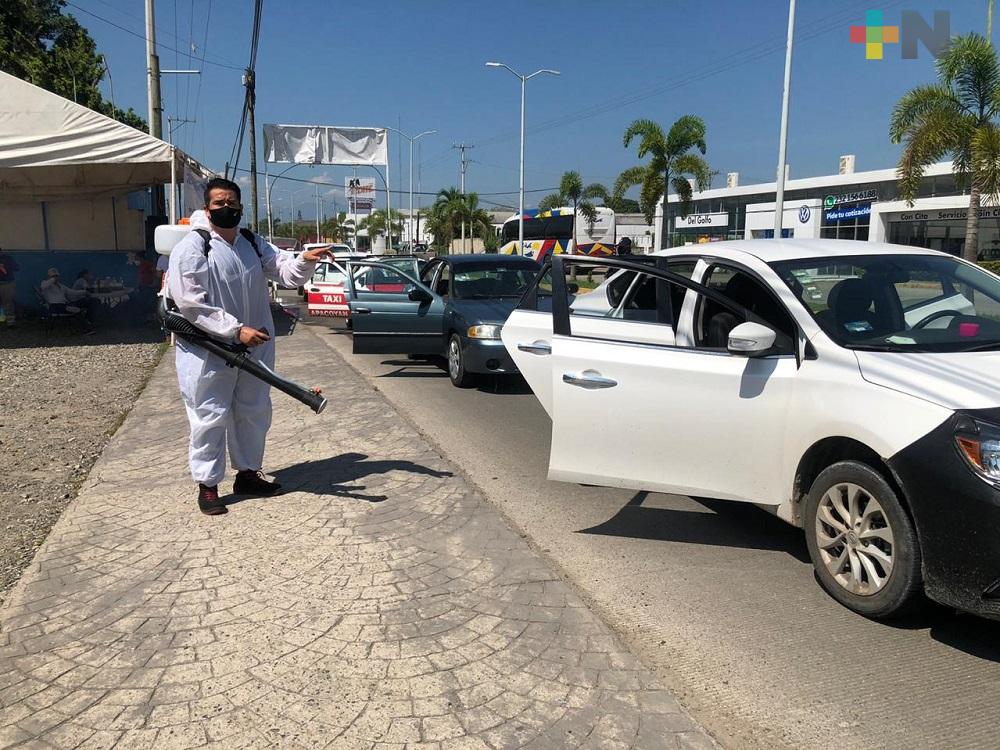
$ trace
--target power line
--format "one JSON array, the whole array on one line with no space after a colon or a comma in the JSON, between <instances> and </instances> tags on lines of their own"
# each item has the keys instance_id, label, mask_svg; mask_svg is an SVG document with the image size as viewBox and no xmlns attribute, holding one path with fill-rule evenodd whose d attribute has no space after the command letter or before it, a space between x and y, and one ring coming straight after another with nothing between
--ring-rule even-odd
<instances>
[{"instance_id":1,"label":"power line","mask_svg":"<svg viewBox=\"0 0 1000 750\"><path fill-rule=\"evenodd\" d=\"M104 22L139 39L146 40L145 34L141 34L101 16L74 3L69 0L65 0L67 5L91 16L96 19ZM200 61L205 64L235 70L244 70L241 67L218 61L200 57ZM177 52L176 48L161 44L156 45L167 50Z\"/></svg>"},{"instance_id":2,"label":"power line","mask_svg":"<svg viewBox=\"0 0 1000 750\"><path fill-rule=\"evenodd\" d=\"M145 20L143 17L130 13L111 3L106 0L91 0L91 2L97 2L111 10L117 15L137 21L144 26ZM156 35L159 38L164 36L174 38L180 45L184 40L159 27L156 27ZM235 62L230 64L236 65Z\"/></svg>"},{"instance_id":3,"label":"power line","mask_svg":"<svg viewBox=\"0 0 1000 750\"><path fill-rule=\"evenodd\" d=\"M587 120L623 106L627 106L663 93L685 87L690 84L746 64L785 49L785 37L776 37L743 48L718 59L710 66L695 75L684 73L663 80L653 86L631 94L618 97L537 124L526 129L530 133L538 133L554 128ZM822 17L810 25L814 31L799 35L799 42L815 38L842 26L844 21L857 16L859 9L867 7L870 3L866 0ZM518 137L517 131L506 131L478 142L480 146L489 146ZM449 155L447 150L429 158L422 166L429 166L444 160ZM904 0L886 0L881 7L888 8L901 4Z\"/></svg>"},{"instance_id":4,"label":"power line","mask_svg":"<svg viewBox=\"0 0 1000 750\"><path fill-rule=\"evenodd\" d=\"M233 171L237 169L242 152L243 142L247 128L248 121L251 117L255 101L255 67L260 36L262 0L255 0L255 10L251 36L249 64L244 71L244 83L246 90L240 123L234 143L229 162ZM253 179L257 178L254 172Z\"/></svg>"},{"instance_id":5,"label":"power line","mask_svg":"<svg viewBox=\"0 0 1000 750\"><path fill-rule=\"evenodd\" d=\"M210 22L212 10L212 0L208 0L208 5L205 23L205 31L203 44L201 49L203 55L207 54L209 33ZM202 86L202 76L198 76L198 79L196 87L195 102L194 108L195 112L195 119L202 119L200 116L200 97ZM199 128L202 138L202 150L204 153L204 127Z\"/></svg>"},{"instance_id":6,"label":"power line","mask_svg":"<svg viewBox=\"0 0 1000 750\"><path fill-rule=\"evenodd\" d=\"M324 187L339 191L345 191L345 187L336 183L326 182L315 179L298 178L286 175L275 178L277 180L288 181ZM479 196L492 196L515 195L519 194L517 190L512 191L478 192L475 194ZM525 190L526 193L553 192L557 191L559 187L549 187L529 190ZM240 172L249 174L250 170L245 168L229 166L232 173ZM414 190L414 195L433 196L439 195L437 191L431 192L427 191L419 192ZM408 191L392 190L391 193L406 195Z\"/></svg>"}]
</instances>

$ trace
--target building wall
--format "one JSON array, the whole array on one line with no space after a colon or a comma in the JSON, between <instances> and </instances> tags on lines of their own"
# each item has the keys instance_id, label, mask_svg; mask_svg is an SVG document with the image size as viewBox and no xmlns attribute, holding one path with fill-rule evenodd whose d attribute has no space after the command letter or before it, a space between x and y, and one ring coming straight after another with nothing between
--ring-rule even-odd
<instances>
[{"instance_id":1,"label":"building wall","mask_svg":"<svg viewBox=\"0 0 1000 750\"><path fill-rule=\"evenodd\" d=\"M792 237L798 239L819 238L822 221L822 200L817 198L787 201L783 202L782 219L782 230L791 230ZM769 203L747 205L743 238L748 239L759 238L765 233L773 237L775 225L775 202Z\"/></svg>"},{"instance_id":2,"label":"building wall","mask_svg":"<svg viewBox=\"0 0 1000 750\"><path fill-rule=\"evenodd\" d=\"M896 203L899 199L898 184L894 168L843 175L834 175L788 180L784 196L785 218L782 225L796 237L816 237L875 240L874 225L869 233L869 217L827 220L828 211L822 202L827 195L841 196L876 189L876 197L848 203L837 203L838 207L870 207L873 213L880 203ZM676 196L672 195L667 205L667 242L661 242L662 222L654 221L656 247L708 240L740 239L763 235L768 229L773 236L773 210L776 188L774 183L705 190L694 194L687 214L706 218L705 227L677 227L680 207ZM917 201L963 200L963 192L957 185L948 162L930 166L918 190ZM788 217L789 208L800 209L804 204L810 208L810 214L804 222L795 215ZM718 222L711 217L727 214L727 221ZM664 204L660 200L658 214Z\"/></svg>"}]
</instances>

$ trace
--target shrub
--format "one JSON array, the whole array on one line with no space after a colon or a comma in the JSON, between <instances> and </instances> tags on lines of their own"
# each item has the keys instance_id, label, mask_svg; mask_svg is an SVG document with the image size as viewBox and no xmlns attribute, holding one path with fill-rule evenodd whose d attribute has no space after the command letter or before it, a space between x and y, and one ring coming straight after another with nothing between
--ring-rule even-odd
<instances>
[{"instance_id":1,"label":"shrub","mask_svg":"<svg viewBox=\"0 0 1000 750\"><path fill-rule=\"evenodd\" d=\"M1000 261L980 261L978 265L988 271L995 274L1000 275Z\"/></svg>"}]
</instances>

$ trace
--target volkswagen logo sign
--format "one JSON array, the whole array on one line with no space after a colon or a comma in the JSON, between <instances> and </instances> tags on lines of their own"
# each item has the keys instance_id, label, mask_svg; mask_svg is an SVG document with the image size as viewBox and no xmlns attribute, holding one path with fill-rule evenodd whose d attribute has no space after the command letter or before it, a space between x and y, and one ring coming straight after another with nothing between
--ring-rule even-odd
<instances>
[{"instance_id":1,"label":"volkswagen logo sign","mask_svg":"<svg viewBox=\"0 0 1000 750\"><path fill-rule=\"evenodd\" d=\"M809 222L811 215L811 211L808 205L804 205L799 208L798 213L799 221L804 224Z\"/></svg>"}]
</instances>

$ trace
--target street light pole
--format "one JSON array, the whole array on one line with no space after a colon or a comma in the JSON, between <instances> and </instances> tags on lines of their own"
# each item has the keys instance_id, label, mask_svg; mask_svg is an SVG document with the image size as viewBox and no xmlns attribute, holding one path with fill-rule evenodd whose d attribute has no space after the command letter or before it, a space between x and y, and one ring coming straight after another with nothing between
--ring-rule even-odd
<instances>
[{"instance_id":1,"label":"street light pole","mask_svg":"<svg viewBox=\"0 0 1000 750\"><path fill-rule=\"evenodd\" d=\"M438 132L435 130L428 130L411 137L396 128L388 127L387 129L395 132L409 141L409 218L407 223L411 253L414 244L413 227L412 223L413 219L413 142L423 137Z\"/></svg>"},{"instance_id":2,"label":"street light pole","mask_svg":"<svg viewBox=\"0 0 1000 750\"><path fill-rule=\"evenodd\" d=\"M505 68L521 80L520 140L519 179L519 214L518 218L519 238L518 254L523 254L524 234L523 230L524 208L524 160L525 138L525 85L527 80L541 74L562 75L559 71L548 69L540 69L528 75L522 75L506 64L497 62L486 62L486 67L501 67Z\"/></svg>"},{"instance_id":3,"label":"street light pole","mask_svg":"<svg viewBox=\"0 0 1000 750\"><path fill-rule=\"evenodd\" d=\"M795 10L795 0L790 0L787 36L783 94L781 116L779 142L779 154L776 184L775 219L774 239L782 238L783 219L783 209L788 117L789 105Z\"/></svg>"},{"instance_id":4,"label":"street light pole","mask_svg":"<svg viewBox=\"0 0 1000 750\"><path fill-rule=\"evenodd\" d=\"M266 207L269 233L272 238L274 233L273 228L271 204L271 191L274 185L280 177L296 166L298 164L292 164L273 178L269 183L266 172L267 164L265 160L265 167Z\"/></svg>"}]
</instances>

